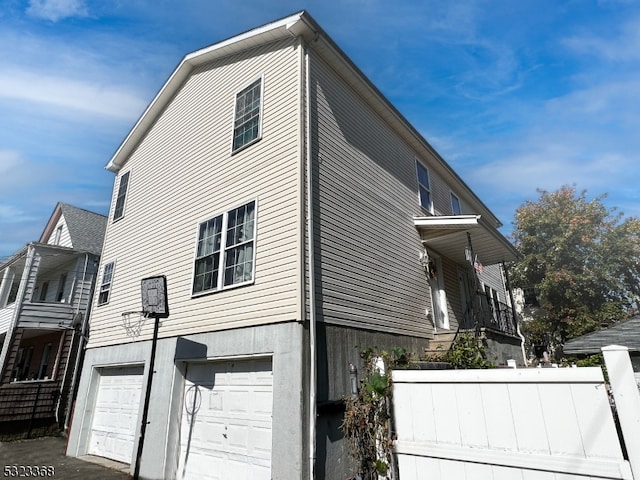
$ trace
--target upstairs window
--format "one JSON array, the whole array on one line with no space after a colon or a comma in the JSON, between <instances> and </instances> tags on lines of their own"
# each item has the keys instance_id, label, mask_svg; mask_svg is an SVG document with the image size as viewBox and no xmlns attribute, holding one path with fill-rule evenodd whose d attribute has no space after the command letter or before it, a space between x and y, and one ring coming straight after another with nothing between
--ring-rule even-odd
<instances>
[{"instance_id":1,"label":"upstairs window","mask_svg":"<svg viewBox=\"0 0 640 480\"><path fill-rule=\"evenodd\" d=\"M63 226L61 225L59 226L58 226L55 232L53 244L56 245L60 245L60 241L61 239Z\"/></svg>"},{"instance_id":2,"label":"upstairs window","mask_svg":"<svg viewBox=\"0 0 640 480\"><path fill-rule=\"evenodd\" d=\"M538 289L535 287L525 287L523 289L524 303L525 307L539 307L540 303L538 297Z\"/></svg>"},{"instance_id":3,"label":"upstairs window","mask_svg":"<svg viewBox=\"0 0 640 480\"><path fill-rule=\"evenodd\" d=\"M199 225L194 271L193 294L219 290L233 286L243 285L253 282L254 276L255 248L255 233L256 225L255 216L256 202L253 201L219 215Z\"/></svg>"},{"instance_id":4,"label":"upstairs window","mask_svg":"<svg viewBox=\"0 0 640 480\"><path fill-rule=\"evenodd\" d=\"M7 305L15 303L16 301L19 288L19 283L15 282L14 281L11 286L9 294L7 300Z\"/></svg>"},{"instance_id":5,"label":"upstairs window","mask_svg":"<svg viewBox=\"0 0 640 480\"><path fill-rule=\"evenodd\" d=\"M119 219L123 217L126 197L128 187L130 172L127 172L121 176L120 179L117 196L113 219L114 221Z\"/></svg>"},{"instance_id":6,"label":"upstairs window","mask_svg":"<svg viewBox=\"0 0 640 480\"><path fill-rule=\"evenodd\" d=\"M42 283L41 289L39 295L39 301L44 303L47 299L48 290L49 286L49 283L50 282L46 281Z\"/></svg>"},{"instance_id":7,"label":"upstairs window","mask_svg":"<svg viewBox=\"0 0 640 480\"><path fill-rule=\"evenodd\" d=\"M461 207L459 198L453 193L451 193L451 206L453 215L461 215Z\"/></svg>"},{"instance_id":8,"label":"upstairs window","mask_svg":"<svg viewBox=\"0 0 640 480\"><path fill-rule=\"evenodd\" d=\"M102 305L108 303L109 299L113 276L115 262L110 262L104 266L103 274L98 297L98 305Z\"/></svg>"},{"instance_id":9,"label":"upstairs window","mask_svg":"<svg viewBox=\"0 0 640 480\"><path fill-rule=\"evenodd\" d=\"M430 185L429 173L427 169L421 162L416 159L416 164L418 184L419 201L421 206L433 214L433 208Z\"/></svg>"},{"instance_id":10,"label":"upstairs window","mask_svg":"<svg viewBox=\"0 0 640 480\"><path fill-rule=\"evenodd\" d=\"M262 94L262 78L260 78L241 91L236 95L233 138L233 150L234 152L246 146L259 139L261 134L261 116Z\"/></svg>"}]
</instances>

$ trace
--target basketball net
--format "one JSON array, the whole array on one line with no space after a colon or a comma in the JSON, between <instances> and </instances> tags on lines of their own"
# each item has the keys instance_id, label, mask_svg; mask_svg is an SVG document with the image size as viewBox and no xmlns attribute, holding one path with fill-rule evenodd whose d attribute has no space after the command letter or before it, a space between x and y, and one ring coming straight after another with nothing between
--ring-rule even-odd
<instances>
[{"instance_id":1,"label":"basketball net","mask_svg":"<svg viewBox=\"0 0 640 480\"><path fill-rule=\"evenodd\" d=\"M122 322L126 332L127 336L132 337L136 337L140 334L142 327L146 321L147 315L142 311L130 311L122 313Z\"/></svg>"}]
</instances>

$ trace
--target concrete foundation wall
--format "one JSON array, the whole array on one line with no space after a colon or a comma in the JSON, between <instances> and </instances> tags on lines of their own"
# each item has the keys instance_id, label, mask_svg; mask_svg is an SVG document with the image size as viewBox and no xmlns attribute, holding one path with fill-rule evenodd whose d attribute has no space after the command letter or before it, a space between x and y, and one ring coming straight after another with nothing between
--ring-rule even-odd
<instances>
[{"instance_id":1,"label":"concrete foundation wall","mask_svg":"<svg viewBox=\"0 0 640 480\"><path fill-rule=\"evenodd\" d=\"M524 358L521 344L522 340L520 338L486 329L483 329L483 334L487 344L486 350L487 360L491 361L497 366L507 366L507 360L512 359L516 360L516 364L520 367L524 366Z\"/></svg>"},{"instance_id":2,"label":"concrete foundation wall","mask_svg":"<svg viewBox=\"0 0 640 480\"><path fill-rule=\"evenodd\" d=\"M190 361L237 359L271 355L273 368L272 479L300 478L306 474L307 466L304 449L306 427L303 394L300 386L305 377L302 352L304 334L302 324L291 322L279 324L169 338L158 340L145 442L140 471L141 479L175 479L179 455L181 410L186 364ZM87 349L68 443L67 456L87 455L94 404L99 380L99 368L131 364L144 364L144 386L149 375L148 367L151 345L150 341ZM139 412L139 422L142 414L144 397L144 387ZM137 443L132 454L136 459Z\"/></svg>"},{"instance_id":3,"label":"concrete foundation wall","mask_svg":"<svg viewBox=\"0 0 640 480\"><path fill-rule=\"evenodd\" d=\"M422 353L427 341L421 338L350 328L318 322L318 387L317 454L316 474L318 479L334 479L347 478L354 475L354 464L348 453L348 445L340 428L344 415L344 399L350 392L349 363L353 363L358 368L358 382L364 370L360 352L368 348L378 351L401 347L417 356Z\"/></svg>"}]
</instances>

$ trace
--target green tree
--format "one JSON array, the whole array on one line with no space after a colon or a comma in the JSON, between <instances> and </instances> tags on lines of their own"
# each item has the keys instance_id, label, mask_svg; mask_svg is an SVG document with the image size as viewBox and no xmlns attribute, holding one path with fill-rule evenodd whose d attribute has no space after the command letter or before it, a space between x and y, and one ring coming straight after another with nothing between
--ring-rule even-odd
<instances>
[{"instance_id":1,"label":"green tree","mask_svg":"<svg viewBox=\"0 0 640 480\"><path fill-rule=\"evenodd\" d=\"M510 269L514 287L536 287L541 308L537 317L523 325L529 344L547 344L553 351L569 339L623 319L635 312L640 294L640 220L634 217L625 218L603 204L604 194L588 201L585 190L578 193L574 187L564 186L554 192L539 190L540 198L536 201L527 201L516 210L512 237L523 258Z\"/></svg>"}]
</instances>

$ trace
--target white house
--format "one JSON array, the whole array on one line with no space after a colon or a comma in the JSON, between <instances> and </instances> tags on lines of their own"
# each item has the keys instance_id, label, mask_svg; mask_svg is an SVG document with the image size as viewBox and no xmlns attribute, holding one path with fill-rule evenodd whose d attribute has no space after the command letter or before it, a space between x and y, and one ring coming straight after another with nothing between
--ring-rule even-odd
<instances>
[{"instance_id":1,"label":"white house","mask_svg":"<svg viewBox=\"0 0 640 480\"><path fill-rule=\"evenodd\" d=\"M72 456L99 455L130 464L130 471L150 479L221 478L345 478L350 468L339 427L349 386L349 363L359 364L359 348L402 346L420 355L437 336L480 325L492 337L498 363L521 352L499 264L514 258L515 250L499 232L500 222L441 157L368 80L306 12L300 12L186 55L106 165L116 175L98 287L90 320L91 330L67 453ZM140 334L124 331L122 313L141 310L141 279L161 275L166 276L169 316L160 323L144 436L140 435L149 375L154 319L125 315L142 323ZM140 437L144 446L138 462Z\"/></svg>"},{"instance_id":2,"label":"white house","mask_svg":"<svg viewBox=\"0 0 640 480\"><path fill-rule=\"evenodd\" d=\"M86 324L107 221L106 216L58 202L38 242L30 242L0 265L0 432L21 432L36 424L43 426L56 424L66 428L70 417L70 401L79 373L79 350L86 334Z\"/></svg>"}]
</instances>

